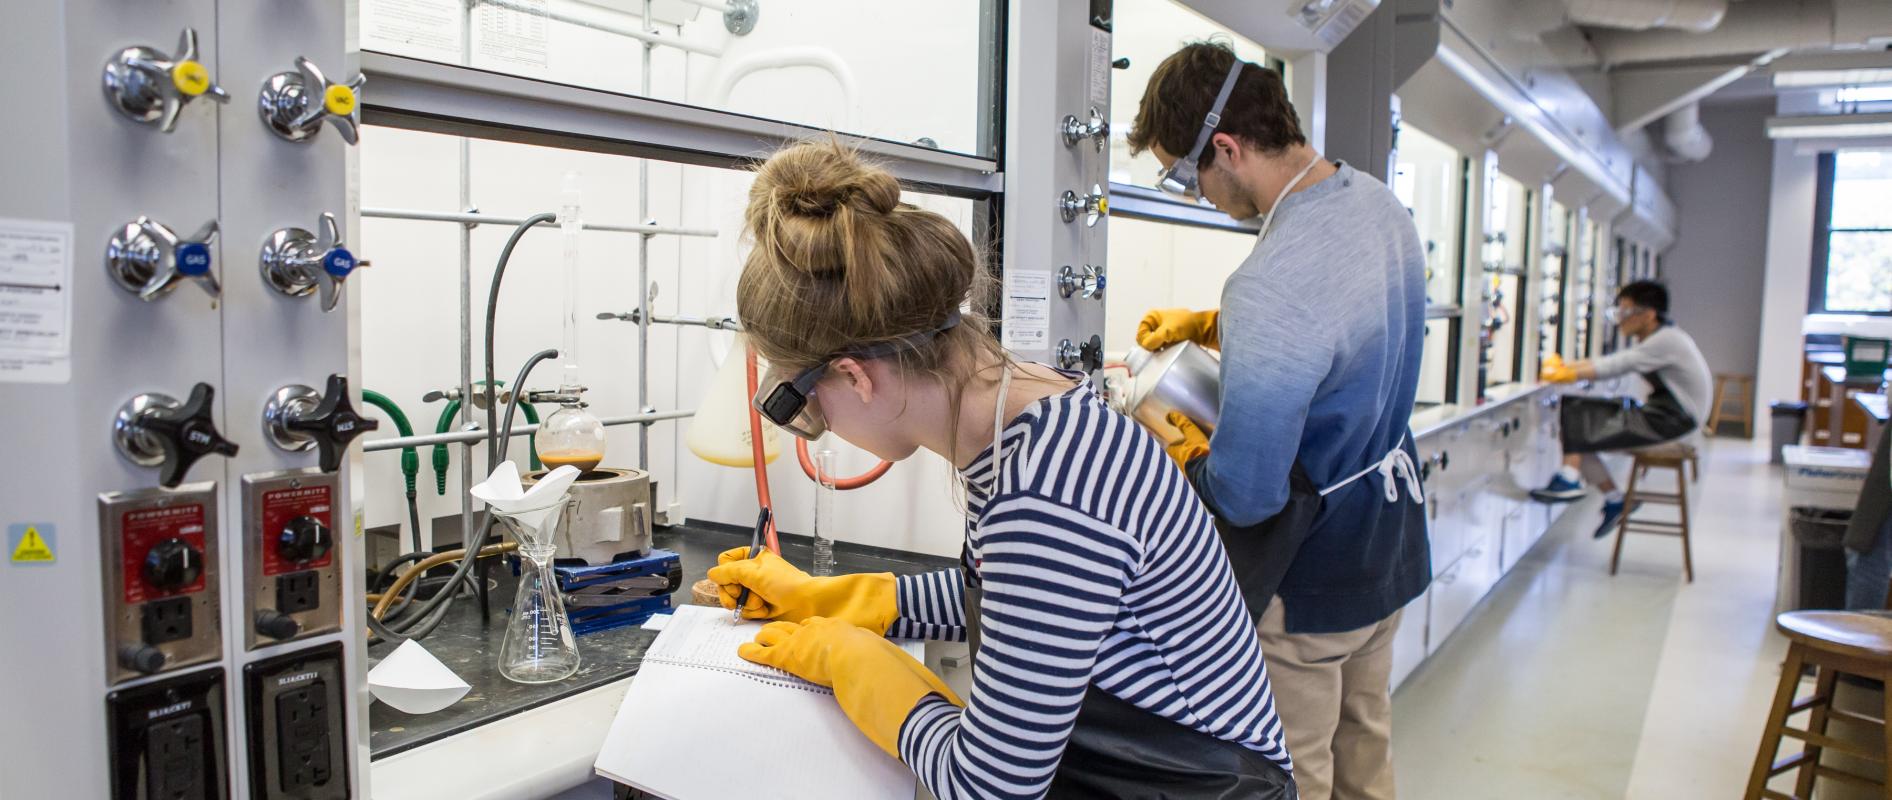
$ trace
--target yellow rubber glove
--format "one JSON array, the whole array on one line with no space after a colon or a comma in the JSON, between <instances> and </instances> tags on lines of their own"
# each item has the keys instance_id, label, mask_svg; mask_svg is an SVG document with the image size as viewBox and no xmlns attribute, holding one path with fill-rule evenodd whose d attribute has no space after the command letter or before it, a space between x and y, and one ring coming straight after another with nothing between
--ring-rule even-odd
<instances>
[{"instance_id":1,"label":"yellow rubber glove","mask_svg":"<svg viewBox=\"0 0 1892 800\"><path fill-rule=\"evenodd\" d=\"M956 705L964 705L950 689L917 660L880 635L836 618L812 617L800 622L773 622L761 629L753 642L740 645L737 653L746 660L779 668L815 684L832 688L844 713L872 742L897 759L899 730L917 703L934 693Z\"/></svg>"},{"instance_id":2,"label":"yellow rubber glove","mask_svg":"<svg viewBox=\"0 0 1892 800\"><path fill-rule=\"evenodd\" d=\"M1161 309L1149 311L1139 323L1136 339L1139 346L1152 352L1182 341L1190 341L1208 348L1219 350L1219 314L1217 310L1195 311L1184 309Z\"/></svg>"},{"instance_id":3,"label":"yellow rubber glove","mask_svg":"<svg viewBox=\"0 0 1892 800\"><path fill-rule=\"evenodd\" d=\"M743 587L752 590L741 616L751 619L778 619L796 622L812 617L833 617L882 635L898 616L894 574L890 573L866 573L820 578L810 576L766 548L755 559L747 559L748 547L737 547L719 553L718 565L708 571L708 577L717 584L722 607L733 609Z\"/></svg>"},{"instance_id":4,"label":"yellow rubber glove","mask_svg":"<svg viewBox=\"0 0 1892 800\"><path fill-rule=\"evenodd\" d=\"M1180 466L1186 469L1188 463L1198 457L1206 456L1209 452L1209 438L1196 423L1180 412L1170 411L1165 420L1181 432L1183 437L1181 441L1166 445L1167 452Z\"/></svg>"},{"instance_id":5,"label":"yellow rubber glove","mask_svg":"<svg viewBox=\"0 0 1892 800\"><path fill-rule=\"evenodd\" d=\"M1544 359L1540 374L1540 379L1547 382L1560 384L1573 382L1577 380L1577 375L1573 367L1567 366L1559 354L1553 353Z\"/></svg>"}]
</instances>

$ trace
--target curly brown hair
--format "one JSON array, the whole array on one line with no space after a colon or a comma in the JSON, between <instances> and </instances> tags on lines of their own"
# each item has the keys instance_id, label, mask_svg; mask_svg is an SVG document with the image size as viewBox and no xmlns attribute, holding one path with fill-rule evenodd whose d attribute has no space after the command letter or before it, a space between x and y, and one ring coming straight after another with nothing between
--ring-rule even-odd
<instances>
[{"instance_id":1,"label":"curly brown hair","mask_svg":"<svg viewBox=\"0 0 1892 800\"><path fill-rule=\"evenodd\" d=\"M1165 59L1154 71L1141 100L1128 141L1133 156L1157 145L1173 157L1185 157L1192 149L1221 86L1237 59L1231 47L1219 41L1192 42ZM1274 70L1246 62L1223 110L1216 132L1228 134L1269 155L1307 141L1280 74ZM1214 148L1205 148L1197 165L1204 168L1213 163Z\"/></svg>"}]
</instances>

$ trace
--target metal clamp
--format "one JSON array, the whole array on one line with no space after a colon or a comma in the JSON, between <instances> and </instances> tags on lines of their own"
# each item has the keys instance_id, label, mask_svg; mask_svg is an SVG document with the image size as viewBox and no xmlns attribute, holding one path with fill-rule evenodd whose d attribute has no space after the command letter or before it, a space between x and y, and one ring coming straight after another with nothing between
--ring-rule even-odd
<instances>
[{"instance_id":1,"label":"metal clamp","mask_svg":"<svg viewBox=\"0 0 1892 800\"><path fill-rule=\"evenodd\" d=\"M1100 185L1094 184L1090 193L1081 197L1071 190L1065 191L1060 198L1059 207L1063 220L1068 223L1075 222L1080 215L1085 215L1085 227L1094 227L1101 218L1108 213L1108 200Z\"/></svg>"},{"instance_id":2,"label":"metal clamp","mask_svg":"<svg viewBox=\"0 0 1892 800\"><path fill-rule=\"evenodd\" d=\"M1086 139L1092 139L1096 152L1103 153L1107 145L1110 127L1108 121L1095 106L1088 110L1088 120L1081 120L1075 115L1067 115L1063 118L1060 128L1065 144L1073 148Z\"/></svg>"},{"instance_id":3,"label":"metal clamp","mask_svg":"<svg viewBox=\"0 0 1892 800\"><path fill-rule=\"evenodd\" d=\"M306 296L321 288L323 312L332 311L338 304L344 282L355 269L371 266L368 261L358 260L347 248L340 226L333 214L325 212L320 218L321 238L306 230L292 227L276 230L265 242L260 253L260 267L266 283L284 295L294 297Z\"/></svg>"},{"instance_id":4,"label":"metal clamp","mask_svg":"<svg viewBox=\"0 0 1892 800\"><path fill-rule=\"evenodd\" d=\"M1068 264L1060 268L1058 279L1058 288L1061 297L1068 299L1075 294L1087 299L1101 299L1104 295L1106 280L1103 267L1086 265L1082 269L1081 273Z\"/></svg>"},{"instance_id":5,"label":"metal clamp","mask_svg":"<svg viewBox=\"0 0 1892 800\"><path fill-rule=\"evenodd\" d=\"M107 60L103 73L103 89L112 106L127 118L140 123L157 125L162 132L172 132L183 107L198 97L206 97L218 103L228 103L229 95L211 79L208 69L198 61L197 33L189 27L183 29L174 57L143 45L123 48Z\"/></svg>"},{"instance_id":6,"label":"metal clamp","mask_svg":"<svg viewBox=\"0 0 1892 800\"><path fill-rule=\"evenodd\" d=\"M169 293L181 282L188 279L194 281L214 299L220 297L220 285L213 272L213 249L221 230L216 220L208 221L189 237L180 237L172 229L145 216L140 216L114 233L106 247L106 266L108 273L120 287L148 302Z\"/></svg>"},{"instance_id":7,"label":"metal clamp","mask_svg":"<svg viewBox=\"0 0 1892 800\"><path fill-rule=\"evenodd\" d=\"M359 94L365 83L365 76L359 75L347 84L331 82L308 58L299 56L296 60L296 70L277 73L264 82L259 95L259 113L267 128L285 141L304 142L315 136L325 120L336 127L339 135L349 144L357 144L360 121Z\"/></svg>"}]
</instances>

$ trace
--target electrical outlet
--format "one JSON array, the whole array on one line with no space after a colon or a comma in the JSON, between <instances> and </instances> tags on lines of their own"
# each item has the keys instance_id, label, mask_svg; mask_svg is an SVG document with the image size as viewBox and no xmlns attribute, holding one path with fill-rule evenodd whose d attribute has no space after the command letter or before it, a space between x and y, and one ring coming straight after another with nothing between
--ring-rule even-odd
<instances>
[{"instance_id":1,"label":"electrical outlet","mask_svg":"<svg viewBox=\"0 0 1892 800\"><path fill-rule=\"evenodd\" d=\"M245 667L249 725L251 793L255 798L294 798L298 800L345 800L350 797L346 747L337 745L349 741L345 724L341 644L332 643L253 663Z\"/></svg>"},{"instance_id":2,"label":"electrical outlet","mask_svg":"<svg viewBox=\"0 0 1892 800\"><path fill-rule=\"evenodd\" d=\"M328 782L332 771L330 759L331 733L328 729L326 686L321 680L315 680L277 696L277 739L280 788L286 792L319 786Z\"/></svg>"},{"instance_id":3,"label":"electrical outlet","mask_svg":"<svg viewBox=\"0 0 1892 800\"><path fill-rule=\"evenodd\" d=\"M277 611L288 614L314 609L320 605L320 573L314 570L307 570L279 576L277 580Z\"/></svg>"},{"instance_id":4,"label":"electrical outlet","mask_svg":"<svg viewBox=\"0 0 1892 800\"><path fill-rule=\"evenodd\" d=\"M154 645L191 638L193 630L192 619L192 598L187 596L154 601L145 604L141 610L143 639L146 644Z\"/></svg>"},{"instance_id":5,"label":"electrical outlet","mask_svg":"<svg viewBox=\"0 0 1892 800\"><path fill-rule=\"evenodd\" d=\"M224 754L223 703L223 670L214 668L115 692L107 696L111 788L113 800L221 800L227 797Z\"/></svg>"}]
</instances>

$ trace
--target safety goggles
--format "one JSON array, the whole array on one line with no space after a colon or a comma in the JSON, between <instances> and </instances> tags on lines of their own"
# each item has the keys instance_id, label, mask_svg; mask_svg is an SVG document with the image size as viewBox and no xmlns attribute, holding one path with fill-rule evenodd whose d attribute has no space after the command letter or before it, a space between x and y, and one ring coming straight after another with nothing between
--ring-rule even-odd
<instances>
[{"instance_id":1,"label":"safety goggles","mask_svg":"<svg viewBox=\"0 0 1892 800\"><path fill-rule=\"evenodd\" d=\"M819 439L827 430L826 419L815 397L815 387L833 361L845 357L868 361L922 348L936 336L958 325L962 319L956 310L937 327L888 342L847 349L799 373L786 377L771 368L752 399L752 405L760 415L774 424L805 440L812 441Z\"/></svg>"},{"instance_id":2,"label":"safety goggles","mask_svg":"<svg viewBox=\"0 0 1892 800\"><path fill-rule=\"evenodd\" d=\"M1619 325L1626 318L1646 310L1642 307L1638 306L1631 306L1629 310L1625 312L1621 306L1610 306L1604 310L1605 319L1612 325Z\"/></svg>"},{"instance_id":3,"label":"safety goggles","mask_svg":"<svg viewBox=\"0 0 1892 800\"><path fill-rule=\"evenodd\" d=\"M1170 167L1158 175L1157 188L1170 197L1192 203L1200 199L1198 162L1221 120L1221 114L1246 63L1237 58L1226 77L1214 102L1205 119L1197 140L1187 156L1176 160Z\"/></svg>"}]
</instances>

